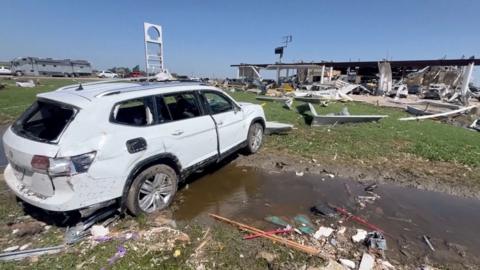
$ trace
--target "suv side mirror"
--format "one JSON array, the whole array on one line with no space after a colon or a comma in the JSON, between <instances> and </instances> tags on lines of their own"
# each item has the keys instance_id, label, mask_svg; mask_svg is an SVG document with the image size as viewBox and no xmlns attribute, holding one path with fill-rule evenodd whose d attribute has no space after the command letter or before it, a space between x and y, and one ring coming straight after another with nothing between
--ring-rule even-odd
<instances>
[{"instance_id":1,"label":"suv side mirror","mask_svg":"<svg viewBox=\"0 0 480 270\"><path fill-rule=\"evenodd\" d=\"M235 114L241 111L241 107L240 107L236 105L234 105L234 112Z\"/></svg>"}]
</instances>

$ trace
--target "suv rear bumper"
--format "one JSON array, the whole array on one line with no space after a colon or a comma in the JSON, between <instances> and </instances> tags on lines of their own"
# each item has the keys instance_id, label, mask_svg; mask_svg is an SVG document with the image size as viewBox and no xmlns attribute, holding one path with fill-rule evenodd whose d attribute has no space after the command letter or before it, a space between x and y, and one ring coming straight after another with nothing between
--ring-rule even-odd
<instances>
[{"instance_id":1,"label":"suv rear bumper","mask_svg":"<svg viewBox=\"0 0 480 270\"><path fill-rule=\"evenodd\" d=\"M20 199L32 205L45 210L60 212L78 210L92 206L116 198L104 198L104 196L99 196L95 193L99 191L93 186L87 185L93 181L87 174L80 174L70 177L53 178L55 190L52 196L43 196L28 189L22 181L17 178L11 165L9 164L4 171L4 177L5 181L9 187L16 195ZM72 183L77 183L77 185L73 185Z\"/></svg>"}]
</instances>

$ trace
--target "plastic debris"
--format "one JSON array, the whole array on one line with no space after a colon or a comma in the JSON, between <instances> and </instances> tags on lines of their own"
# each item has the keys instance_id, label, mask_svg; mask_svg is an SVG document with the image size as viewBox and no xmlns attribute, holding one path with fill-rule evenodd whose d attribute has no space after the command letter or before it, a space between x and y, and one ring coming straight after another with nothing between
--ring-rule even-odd
<instances>
[{"instance_id":1,"label":"plastic debris","mask_svg":"<svg viewBox=\"0 0 480 270\"><path fill-rule=\"evenodd\" d=\"M323 237L329 237L334 230L334 229L327 227L325 227L321 226L315 233L313 237L318 240L319 239Z\"/></svg>"},{"instance_id":2,"label":"plastic debris","mask_svg":"<svg viewBox=\"0 0 480 270\"><path fill-rule=\"evenodd\" d=\"M28 243L23 245L18 249L21 251L26 250L31 244L32 243Z\"/></svg>"},{"instance_id":3,"label":"plastic debris","mask_svg":"<svg viewBox=\"0 0 480 270\"><path fill-rule=\"evenodd\" d=\"M111 257L108 259L108 263L109 265L113 265L117 260L125 256L127 251L126 252L126 248L123 246L118 246L117 248L117 252ZM103 267L102 270L104 270L107 268Z\"/></svg>"},{"instance_id":4,"label":"plastic debris","mask_svg":"<svg viewBox=\"0 0 480 270\"><path fill-rule=\"evenodd\" d=\"M313 234L315 232L314 227L314 226L308 217L304 215L298 215L294 217L294 221L300 226L296 227L303 233L309 234Z\"/></svg>"},{"instance_id":5,"label":"plastic debris","mask_svg":"<svg viewBox=\"0 0 480 270\"><path fill-rule=\"evenodd\" d=\"M107 236L109 233L109 229L101 225L93 225L90 230L91 235L95 238L101 238Z\"/></svg>"},{"instance_id":6,"label":"plastic debris","mask_svg":"<svg viewBox=\"0 0 480 270\"><path fill-rule=\"evenodd\" d=\"M296 175L297 176L303 176L304 174L305 173L300 171L299 173L297 170Z\"/></svg>"},{"instance_id":7,"label":"plastic debris","mask_svg":"<svg viewBox=\"0 0 480 270\"><path fill-rule=\"evenodd\" d=\"M338 215L337 214L332 208L327 205L324 204L320 202L318 203L317 203L312 207L311 207L310 211L315 214L318 215L330 217L334 217Z\"/></svg>"},{"instance_id":8,"label":"plastic debris","mask_svg":"<svg viewBox=\"0 0 480 270\"><path fill-rule=\"evenodd\" d=\"M16 82L16 86L18 87L27 88L34 88L36 86L33 80L30 80L26 82Z\"/></svg>"},{"instance_id":9,"label":"plastic debris","mask_svg":"<svg viewBox=\"0 0 480 270\"><path fill-rule=\"evenodd\" d=\"M358 270L369 270L373 269L373 268L375 264L374 257L371 255L367 253L363 253L362 259Z\"/></svg>"},{"instance_id":10,"label":"plastic debris","mask_svg":"<svg viewBox=\"0 0 480 270\"><path fill-rule=\"evenodd\" d=\"M353 269L356 267L356 263L353 261L346 259L339 259L339 261L343 266L348 268Z\"/></svg>"},{"instance_id":11,"label":"plastic debris","mask_svg":"<svg viewBox=\"0 0 480 270\"><path fill-rule=\"evenodd\" d=\"M266 219L265 220L276 225L282 226L283 227L287 227L291 225L288 222L281 218L277 216L268 216L264 218Z\"/></svg>"},{"instance_id":12,"label":"plastic debris","mask_svg":"<svg viewBox=\"0 0 480 270\"><path fill-rule=\"evenodd\" d=\"M16 245L14 246L12 246L7 248L2 251L4 252L10 252L18 250L20 247L21 246Z\"/></svg>"},{"instance_id":13,"label":"plastic debris","mask_svg":"<svg viewBox=\"0 0 480 270\"><path fill-rule=\"evenodd\" d=\"M357 229L357 233L354 235L352 237L353 242L357 242L356 243L363 241L366 237L367 235L367 231L366 231L362 229Z\"/></svg>"},{"instance_id":14,"label":"plastic debris","mask_svg":"<svg viewBox=\"0 0 480 270\"><path fill-rule=\"evenodd\" d=\"M174 258L176 258L180 256L181 255L181 251L178 249L176 249L173 255Z\"/></svg>"},{"instance_id":15,"label":"plastic debris","mask_svg":"<svg viewBox=\"0 0 480 270\"><path fill-rule=\"evenodd\" d=\"M381 251L387 250L387 245L386 240L382 233L378 232L371 232L367 234L366 240L365 240L368 247L372 249L382 250Z\"/></svg>"},{"instance_id":16,"label":"plastic debris","mask_svg":"<svg viewBox=\"0 0 480 270\"><path fill-rule=\"evenodd\" d=\"M374 183L370 185L367 186L367 188L366 186L364 190L366 191L370 191L371 192L377 188L379 186L375 183Z\"/></svg>"},{"instance_id":17,"label":"plastic debris","mask_svg":"<svg viewBox=\"0 0 480 270\"><path fill-rule=\"evenodd\" d=\"M354 215L350 213L345 209L344 208L336 207L331 205L331 207L335 209L336 211L360 224L361 224L373 230L382 232L383 234L384 232L384 231L378 227L370 223L364 219L360 217Z\"/></svg>"},{"instance_id":18,"label":"plastic debris","mask_svg":"<svg viewBox=\"0 0 480 270\"><path fill-rule=\"evenodd\" d=\"M292 232L293 230L294 229L289 226L288 226L284 229L280 229L269 231L264 232L267 234L283 234ZM253 235L248 235L243 238L246 240L257 238L261 236L262 235L256 234L251 234Z\"/></svg>"}]
</instances>

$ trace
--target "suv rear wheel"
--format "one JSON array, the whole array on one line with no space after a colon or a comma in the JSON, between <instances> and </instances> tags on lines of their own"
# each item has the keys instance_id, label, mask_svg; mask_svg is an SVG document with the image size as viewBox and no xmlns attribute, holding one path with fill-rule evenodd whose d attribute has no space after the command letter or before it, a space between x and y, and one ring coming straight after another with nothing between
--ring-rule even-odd
<instances>
[{"instance_id":1,"label":"suv rear wheel","mask_svg":"<svg viewBox=\"0 0 480 270\"><path fill-rule=\"evenodd\" d=\"M248 133L246 151L249 154L253 154L257 152L260 148L263 142L263 127L260 123L256 122L252 123L249 129Z\"/></svg>"},{"instance_id":2,"label":"suv rear wheel","mask_svg":"<svg viewBox=\"0 0 480 270\"><path fill-rule=\"evenodd\" d=\"M148 214L165 209L170 205L177 190L178 178L176 172L169 166L161 164L162 165L155 165L148 168L141 172L134 180L130 188L127 198L126 205L128 209L133 215L137 216L141 214Z\"/></svg>"}]
</instances>

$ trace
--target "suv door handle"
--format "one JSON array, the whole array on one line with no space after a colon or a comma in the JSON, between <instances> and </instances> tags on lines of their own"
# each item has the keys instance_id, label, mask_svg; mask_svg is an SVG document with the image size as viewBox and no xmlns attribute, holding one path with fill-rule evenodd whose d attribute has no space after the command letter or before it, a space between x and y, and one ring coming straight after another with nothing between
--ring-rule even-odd
<instances>
[{"instance_id":1,"label":"suv door handle","mask_svg":"<svg viewBox=\"0 0 480 270\"><path fill-rule=\"evenodd\" d=\"M220 122L217 122L218 127L219 126L223 125L223 121L218 121Z\"/></svg>"},{"instance_id":2,"label":"suv door handle","mask_svg":"<svg viewBox=\"0 0 480 270\"><path fill-rule=\"evenodd\" d=\"M184 133L184 131L182 130L177 130L173 132L172 135L174 136L178 136Z\"/></svg>"}]
</instances>

